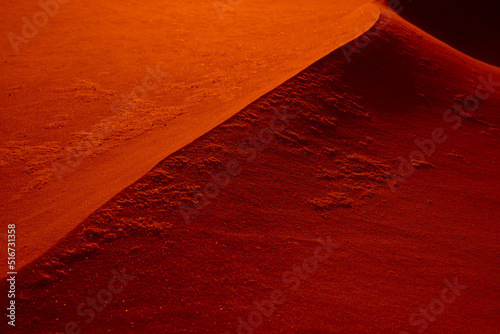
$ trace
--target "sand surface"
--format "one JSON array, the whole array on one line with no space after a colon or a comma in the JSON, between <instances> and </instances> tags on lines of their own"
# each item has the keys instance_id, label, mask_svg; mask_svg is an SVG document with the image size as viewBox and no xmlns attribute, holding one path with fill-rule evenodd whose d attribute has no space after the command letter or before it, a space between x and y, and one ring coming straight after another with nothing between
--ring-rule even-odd
<instances>
[{"instance_id":1,"label":"sand surface","mask_svg":"<svg viewBox=\"0 0 500 334\"><path fill-rule=\"evenodd\" d=\"M0 194L2 227L12 222L17 222L20 235L18 261L21 266L39 256L107 200L139 178L161 160L230 117L257 98L280 84L325 55L366 31L377 20L378 10L370 5L359 9L369 1L317 1L312 5L297 1L278 2L244 1L220 18L210 1L167 2L151 1L147 3L114 1L88 3L74 0L59 7L59 12L26 44L19 45L19 54L15 54L7 38L3 39L0 88L2 96L0 104L0 165L3 190ZM1 31L21 34L22 18L41 9L32 1L10 1L4 5L6 17L0 24ZM135 87L142 85L149 68L159 76L158 71L169 75L146 82L157 87L147 91L147 96L127 113L117 109L131 104L113 101L131 93ZM53 162L60 164L62 182L55 176Z\"/></svg>"},{"instance_id":2,"label":"sand surface","mask_svg":"<svg viewBox=\"0 0 500 334\"><path fill-rule=\"evenodd\" d=\"M500 69L469 57L415 27L382 6L379 22L362 37L332 52L273 89L219 125L162 160L155 167L101 206L45 254L20 270L19 322L23 332L37 333L63 332L66 325L90 333L401 333L498 333L499 230L498 223ZM108 305L91 309L87 298L102 298L106 289L116 291ZM482 97L478 106L463 114L453 111L474 95ZM110 282L117 270L130 276L119 292ZM345 53L357 46L357 51L346 62ZM419 157L417 150L428 152Z\"/></svg>"}]
</instances>

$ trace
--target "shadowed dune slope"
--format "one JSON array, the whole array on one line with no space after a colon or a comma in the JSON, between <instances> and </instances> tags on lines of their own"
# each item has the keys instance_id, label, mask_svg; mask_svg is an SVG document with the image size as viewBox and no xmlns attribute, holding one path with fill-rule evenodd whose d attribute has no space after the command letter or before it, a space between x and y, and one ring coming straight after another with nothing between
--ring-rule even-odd
<instances>
[{"instance_id":1,"label":"shadowed dune slope","mask_svg":"<svg viewBox=\"0 0 500 334\"><path fill-rule=\"evenodd\" d=\"M93 212L126 187L136 181L166 157L222 123L264 94L270 91L334 50L364 33L378 20L378 8L367 0L315 0L313 4L297 0L246 0L220 21L212 1L175 1L155 0L146 2L110 0L104 2L70 2L27 44L22 44L20 55L10 54L0 64L0 182L2 186L0 193L0 230L6 231L8 224L15 222L18 235L17 268L32 261L48 250ZM0 16L0 31L7 33L21 22L20 18L40 9L36 0L9 0ZM156 77L153 89L133 103L135 92L144 91L144 79ZM0 50L12 49L5 38L0 40ZM0 262L0 271L6 273L7 262Z\"/></svg>"},{"instance_id":2,"label":"shadowed dune slope","mask_svg":"<svg viewBox=\"0 0 500 334\"><path fill-rule=\"evenodd\" d=\"M408 0L401 0L401 6L405 9L400 13L403 17L439 39L462 51L471 56L496 66L500 66L500 44L498 43L500 34L500 26L498 22L499 5L498 1L492 0L466 1L442 0L438 1L430 0L420 0L416 1Z\"/></svg>"},{"instance_id":3,"label":"shadowed dune slope","mask_svg":"<svg viewBox=\"0 0 500 334\"><path fill-rule=\"evenodd\" d=\"M25 332L63 331L66 323L74 320L87 333L121 332L132 333L237 333L238 316L248 321L248 315L277 288L282 291L285 299L254 331L264 333L414 333L425 325L428 333L498 333L498 278L498 155L500 86L478 89L479 95L488 96L465 120L445 111L474 93L482 78L500 81L500 70L463 55L385 9L377 25L359 40L328 55L250 105L224 123L162 161L156 167L97 210L50 251L20 272L18 327ZM107 287L112 275L109 271L123 269L135 278L94 318L76 313L77 306ZM442 129L441 139L425 162L412 161L416 170L391 191L384 177L386 172L398 172L399 157L406 159L419 146L414 142L431 138L434 129ZM187 226L178 208L182 204L193 206L194 189L202 189L220 170L238 171L222 189L206 188L214 195L207 204L201 201ZM454 278L467 287L430 322L419 316L409 324L409 317L433 301ZM324 260L308 273L291 274L292 268L314 254L319 236L341 245ZM286 110L290 116L284 129L272 119ZM356 46L358 51L351 54L349 64L343 55ZM270 137L269 126L278 129Z\"/></svg>"}]
</instances>

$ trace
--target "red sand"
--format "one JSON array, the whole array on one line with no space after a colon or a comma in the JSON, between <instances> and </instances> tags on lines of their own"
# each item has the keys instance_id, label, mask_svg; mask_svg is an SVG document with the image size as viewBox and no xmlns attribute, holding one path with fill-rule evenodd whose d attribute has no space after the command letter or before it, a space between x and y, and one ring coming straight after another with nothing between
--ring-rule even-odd
<instances>
[{"instance_id":1,"label":"red sand","mask_svg":"<svg viewBox=\"0 0 500 334\"><path fill-rule=\"evenodd\" d=\"M446 111L475 92L483 77L499 83L500 70L462 54L384 9L380 22L357 43L367 45L347 63L344 57L345 48L334 51L243 109L228 120L171 155L92 214L46 254L24 267L19 273L18 320L20 332L35 333L63 332L66 324L75 320L84 333L236 333L239 318L247 319L264 300L275 300L274 309L252 332L271 333L416 333L425 326L426 333L498 333L499 301L498 286L498 151L500 86L491 85L489 95L466 120ZM413 142L431 138L441 128L447 139L436 144L435 149L424 164L414 160L416 170L392 192L384 177L386 171L398 172L399 156L406 158L419 147ZM212 178L209 174L223 170L236 174L225 188L185 224L178 205L192 205L193 188L203 188ZM114 288L112 270L122 271L134 276L103 310L97 304L94 317L77 314L76 307ZM268 143L256 142L250 150L251 137L265 136L268 128L280 129L274 109L296 116ZM316 254L318 237L336 244L309 274L304 273L305 260ZM435 316L429 310L441 305L445 308ZM488 88L484 86L476 92L486 97ZM453 293L449 288L454 282L459 288Z\"/></svg>"},{"instance_id":2,"label":"red sand","mask_svg":"<svg viewBox=\"0 0 500 334\"><path fill-rule=\"evenodd\" d=\"M372 7L357 9L368 0L332 2L324 0L316 1L314 6L298 1L272 2L245 0L221 22L210 1L128 3L113 1L88 3L73 0L60 8L60 12L27 43L19 46L20 52L16 57L6 37L2 49L8 53L0 64L0 91L4 94L1 100L0 164L2 185L0 213L4 219L3 225L15 221L22 236L19 257L21 265L30 262L47 250L102 204L142 176L161 160L221 123L263 94L274 88L325 55L363 33L377 20L377 10ZM51 168L54 161L67 165L65 147L76 147L80 140L104 119L110 119L115 129L70 173L64 173L61 184ZM155 68L158 63L168 75L126 119L120 121L121 113L115 116L111 109L112 102L123 94L130 94L147 73L146 67ZM3 31L21 33L21 17L41 10L35 2L6 3L5 13L10 13L0 25ZM353 29L353 24L360 24L359 29ZM309 29L296 29L305 25Z\"/></svg>"}]
</instances>

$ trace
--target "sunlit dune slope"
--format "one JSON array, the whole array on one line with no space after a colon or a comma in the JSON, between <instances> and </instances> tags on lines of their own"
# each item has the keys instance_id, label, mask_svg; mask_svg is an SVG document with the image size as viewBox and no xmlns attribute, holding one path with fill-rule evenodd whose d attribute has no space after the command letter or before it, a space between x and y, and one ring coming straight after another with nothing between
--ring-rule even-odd
<instances>
[{"instance_id":1,"label":"sunlit dune slope","mask_svg":"<svg viewBox=\"0 0 500 334\"><path fill-rule=\"evenodd\" d=\"M137 333L237 333L239 317L248 324L248 316L277 289L283 292L281 301L253 332L270 333L413 333L425 326L428 333L498 333L498 221L498 181L500 69L472 59L442 43L385 9L377 25L359 40L333 52L251 104L219 126L159 163L156 167L97 210L50 251L20 272L19 322L27 332L62 331L66 323L73 320L88 333L118 332ZM112 277L111 270L123 270L135 277L94 319L76 314L76 307L105 288ZM420 316L409 322L411 315L440 296L447 283L456 280L464 287L444 308L431 322ZM318 237L340 245L307 274L291 274L293 266L303 267L303 261L315 253ZM475 94L482 96L479 107L464 118L448 109ZM215 179L219 179L218 195L213 185L207 187L208 203L198 196L196 212L190 211L188 225L178 207L196 209L192 199L197 188L201 191ZM412 154L412 173L403 173L396 184L386 182L386 172L399 173L401 159L408 160ZM415 141L427 144L429 154L419 157L412 153L421 148ZM274 120L288 113L285 124Z\"/></svg>"},{"instance_id":2,"label":"sunlit dune slope","mask_svg":"<svg viewBox=\"0 0 500 334\"><path fill-rule=\"evenodd\" d=\"M312 4L296 0L279 1L245 0L220 19L211 1L152 1L144 2L111 0L86 2L72 1L60 7L58 13L25 44L19 45L19 54L15 55L7 39L0 40L2 53L0 87L0 203L1 229L14 222L22 238L18 239L18 266L24 265L42 254L109 199L141 177L163 159L223 122L256 99L295 75L319 59L368 30L378 20L378 10L366 0L318 0ZM20 33L23 16L41 11L37 2L23 0L18 2L8 0L0 17L0 31ZM132 95L141 96L145 89L147 94L142 101L131 102Z\"/></svg>"}]
</instances>

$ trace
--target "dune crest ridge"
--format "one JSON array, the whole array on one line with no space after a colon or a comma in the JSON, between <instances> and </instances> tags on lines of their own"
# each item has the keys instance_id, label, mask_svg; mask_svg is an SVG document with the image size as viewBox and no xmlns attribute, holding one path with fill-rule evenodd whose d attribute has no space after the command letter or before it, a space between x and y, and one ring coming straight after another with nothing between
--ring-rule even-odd
<instances>
[{"instance_id":1,"label":"dune crest ridge","mask_svg":"<svg viewBox=\"0 0 500 334\"><path fill-rule=\"evenodd\" d=\"M61 330L67 322L76 320L89 333L110 329L116 332L236 332L240 323L278 288L286 297L257 328L263 332L331 333L376 333L420 330L407 319L422 306L427 306L454 278L468 287L435 321L424 321L431 332L461 333L466 323L478 334L496 331L498 261L493 260L498 252L497 206L499 138L500 69L475 60L437 40L382 6L380 19L372 29L344 47L356 47L348 63L341 47L253 102L227 120L161 161L150 171L90 215L54 247L21 270L23 298L18 302L28 312L18 320L32 333L45 329ZM88 326L74 308L107 284L111 270L124 268L136 278ZM439 127L447 139L436 146L433 153L424 157L431 167L418 169L392 192L386 181L386 173L397 171L400 159L415 150L415 140L424 141ZM318 238L328 237L339 247L309 275L296 275L295 290L287 273L315 250ZM461 103L478 90L484 95L490 93L470 115L450 121L442 117L455 103ZM192 207L187 225L180 208ZM225 171L231 178L222 180Z\"/></svg>"},{"instance_id":2,"label":"dune crest ridge","mask_svg":"<svg viewBox=\"0 0 500 334\"><path fill-rule=\"evenodd\" d=\"M111 113L114 99L122 93L132 93L134 78L142 80L148 66L169 73L157 88L149 92L148 98L124 120L111 124L117 128L70 173L64 173L62 183L55 175L51 165L54 160L67 166L65 145L75 146L78 142L59 138L50 138L55 146L47 150L47 143L34 140L28 147L25 141L14 143L14 147L0 148L0 159L7 157L1 177L5 185L1 194L3 201L0 212L6 224L16 222L19 235L18 266L21 267L41 255L108 200L142 176L168 155L183 147L221 123L261 96L295 75L316 60L365 32L349 29L353 22L362 23L362 29L376 22L378 9L369 4L358 8L354 4L363 4L365 0L356 0L353 5L346 4L334 5L321 0L317 7L340 8L330 14L317 14L318 9L297 2L289 2L284 17L279 21L287 24L280 29L283 34L260 38L258 33L249 35L248 26L268 34L275 21L262 22L258 8L241 6L239 14L248 19L233 28L236 18L220 22L215 12L201 20L189 10L212 9L212 3L163 5L168 11L167 17L156 10L154 4L150 3L137 13L131 4L119 4L125 8L122 16L106 24L106 29L101 32L112 43L116 43L116 29L108 27L120 23L138 25L142 17L154 18L163 23L162 27L149 32L149 40L134 30L129 38L140 46L118 43L123 48L145 47L143 43L149 42L148 47L163 48L168 46L162 38L178 38L175 31L168 31L167 37L160 34L163 30L169 30L169 24L179 23L179 29L198 32L200 37L215 39L213 44L195 39L181 43L189 56L182 57L173 49L166 53L148 52L143 58L136 52L126 52L128 62L126 68L120 67L122 60L114 62L98 52L107 52L94 47L88 55L100 59L106 58L109 68L122 76L109 83L108 76L92 68L93 62L83 61L84 80L75 87L58 88L60 77L73 76L70 66L53 68L53 54L47 52L40 41L57 33L57 25L48 25L41 34L31 41L14 61L0 65L6 67L5 78L6 92L12 90L12 85L25 77L11 74L9 65L25 62L35 55L44 67L51 68L55 82L44 72L35 74L36 81L26 86L21 94L29 94L38 81L52 83L43 96L33 95L41 99L37 105L52 107L51 99L56 99L67 108L85 108L83 112L73 115L77 120L67 120L69 125L59 130L47 130L41 134L50 137L68 128L77 129L82 116L85 122L99 122L104 116L98 113ZM296 19L291 26L288 20L305 6L310 11L299 20L324 22L329 29L316 26L315 32L295 32ZM62 9L58 18L67 18L71 13L76 23L86 19L91 7L65 13ZM23 124L13 123L20 133L26 125L28 134L40 135L30 124L38 118L28 113ZM271 16L284 11L275 3L259 6ZM74 50L75 44L69 43L64 51L75 56L75 62L82 61L81 52ZM106 20L106 10L87 18L93 22ZM19 197L17 187L24 182L35 182ZM280 49L272 53L268 43L276 39L281 40ZM48 117L52 111L27 108L28 112ZM92 30L78 30L75 34L85 41L91 39L85 33L92 34ZM70 97L76 91L77 98L94 101L84 105ZM214 65L208 75L203 68L210 62ZM237 42L242 35L249 39L247 45ZM48 176L48 180L37 183L40 175ZM112 7L113 2L93 6ZM212 29L203 29L199 26L204 22ZM311 35L320 41L312 45ZM290 33L298 40L286 39ZM87 115L95 109L98 115ZM196 24L190 26L190 20L197 20ZM78 129L85 133L90 127ZM188 9L175 16L183 7ZM71 34L60 37L64 41ZM241 51L251 49L249 55ZM216 57L223 52L226 57ZM9 123L16 119L7 117ZM18 159L10 162L10 156ZM7 267L3 262L0 269ZM252 22L260 22L256 27Z\"/></svg>"}]
</instances>

